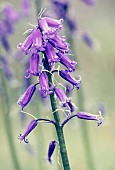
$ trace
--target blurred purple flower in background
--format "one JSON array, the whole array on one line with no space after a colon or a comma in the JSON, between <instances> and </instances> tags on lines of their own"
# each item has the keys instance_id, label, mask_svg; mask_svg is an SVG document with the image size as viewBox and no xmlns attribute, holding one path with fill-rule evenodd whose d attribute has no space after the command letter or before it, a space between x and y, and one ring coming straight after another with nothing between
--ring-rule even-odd
<instances>
[{"instance_id":1,"label":"blurred purple flower in background","mask_svg":"<svg viewBox=\"0 0 115 170\"><path fill-rule=\"evenodd\" d=\"M2 11L3 14L6 19L8 19L8 21L12 24L18 21L19 17L19 13L17 11L11 4L6 4L8 5L5 5Z\"/></svg>"},{"instance_id":2,"label":"blurred purple flower in background","mask_svg":"<svg viewBox=\"0 0 115 170\"><path fill-rule=\"evenodd\" d=\"M29 17L28 16L30 15L31 11L31 7L30 0L21 0L21 10L20 15L25 16Z\"/></svg>"},{"instance_id":3,"label":"blurred purple flower in background","mask_svg":"<svg viewBox=\"0 0 115 170\"><path fill-rule=\"evenodd\" d=\"M53 4L54 10L57 15L59 18L63 18L65 20L67 16L65 15L67 14L69 5L69 1L67 0L51 0L52 4Z\"/></svg>"},{"instance_id":4,"label":"blurred purple flower in background","mask_svg":"<svg viewBox=\"0 0 115 170\"><path fill-rule=\"evenodd\" d=\"M10 67L6 57L4 56L0 56L0 62L2 67L4 71L4 73L7 79L10 80L12 79L13 75Z\"/></svg>"},{"instance_id":5,"label":"blurred purple flower in background","mask_svg":"<svg viewBox=\"0 0 115 170\"><path fill-rule=\"evenodd\" d=\"M82 0L85 4L90 5L94 5L96 0Z\"/></svg>"},{"instance_id":6,"label":"blurred purple flower in background","mask_svg":"<svg viewBox=\"0 0 115 170\"><path fill-rule=\"evenodd\" d=\"M10 4L6 4L1 10L2 19L1 17L0 22L0 35L5 36L6 36L12 33L13 31L14 24L19 21L20 16L19 15L18 11Z\"/></svg>"},{"instance_id":7,"label":"blurred purple flower in background","mask_svg":"<svg viewBox=\"0 0 115 170\"><path fill-rule=\"evenodd\" d=\"M94 39L93 38L90 33L84 32L82 35L82 39L86 45L90 48L94 49L95 47Z\"/></svg>"},{"instance_id":8,"label":"blurred purple flower in background","mask_svg":"<svg viewBox=\"0 0 115 170\"><path fill-rule=\"evenodd\" d=\"M77 23L71 16L70 18L69 11L70 4L69 0L51 0L51 1L54 11L57 15L57 17L62 18L64 19L70 31L73 32L77 30L78 28Z\"/></svg>"}]
</instances>

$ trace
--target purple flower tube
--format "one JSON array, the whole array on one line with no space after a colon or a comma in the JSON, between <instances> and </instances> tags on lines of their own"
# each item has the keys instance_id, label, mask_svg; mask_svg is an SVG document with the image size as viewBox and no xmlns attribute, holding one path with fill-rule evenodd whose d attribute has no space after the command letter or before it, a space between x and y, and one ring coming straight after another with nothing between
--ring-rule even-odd
<instances>
[{"instance_id":1,"label":"purple flower tube","mask_svg":"<svg viewBox=\"0 0 115 170\"><path fill-rule=\"evenodd\" d=\"M44 72L42 72L39 77L39 85L40 83L39 91L43 94L44 98L45 96L46 98L49 93L49 87L47 74Z\"/></svg>"},{"instance_id":2,"label":"purple flower tube","mask_svg":"<svg viewBox=\"0 0 115 170\"><path fill-rule=\"evenodd\" d=\"M70 72L75 71L75 69L77 62L75 61L71 61L71 59L69 57L62 53L58 53L57 55L59 56L60 62L62 64L66 67L67 67L67 68Z\"/></svg>"},{"instance_id":3,"label":"purple flower tube","mask_svg":"<svg viewBox=\"0 0 115 170\"><path fill-rule=\"evenodd\" d=\"M25 144L26 143L28 143L28 140L26 138L31 131L33 131L33 129L37 126L38 122L36 120L32 120L27 127L26 130L22 136L21 133L18 137L18 140L19 138L21 143L24 139Z\"/></svg>"},{"instance_id":4,"label":"purple flower tube","mask_svg":"<svg viewBox=\"0 0 115 170\"><path fill-rule=\"evenodd\" d=\"M67 70L61 70L60 72L59 70L59 75L64 79L70 83L78 89L80 88L81 78L78 80L77 80L70 75Z\"/></svg>"},{"instance_id":5,"label":"purple flower tube","mask_svg":"<svg viewBox=\"0 0 115 170\"><path fill-rule=\"evenodd\" d=\"M40 72L39 67L39 55L36 53L32 54L32 55L30 59L30 67L27 71L27 72L29 75L25 77L28 78L30 77L30 75L38 76Z\"/></svg>"},{"instance_id":6,"label":"purple flower tube","mask_svg":"<svg viewBox=\"0 0 115 170\"><path fill-rule=\"evenodd\" d=\"M35 84L31 84L22 96L19 98L18 103L18 104L22 106L22 111L23 109L30 101L36 89L36 85L38 84L33 85Z\"/></svg>"},{"instance_id":7,"label":"purple flower tube","mask_svg":"<svg viewBox=\"0 0 115 170\"><path fill-rule=\"evenodd\" d=\"M53 47L50 43L47 43L45 50L45 53L48 59L49 64L52 65L52 63L57 62L59 62L59 57L57 56L55 51Z\"/></svg>"},{"instance_id":8,"label":"purple flower tube","mask_svg":"<svg viewBox=\"0 0 115 170\"><path fill-rule=\"evenodd\" d=\"M99 127L101 125L104 118L100 115L102 114L100 112L99 115L94 115L90 113L84 112L78 112L76 116L80 119L91 120L95 120L98 124Z\"/></svg>"}]
</instances>

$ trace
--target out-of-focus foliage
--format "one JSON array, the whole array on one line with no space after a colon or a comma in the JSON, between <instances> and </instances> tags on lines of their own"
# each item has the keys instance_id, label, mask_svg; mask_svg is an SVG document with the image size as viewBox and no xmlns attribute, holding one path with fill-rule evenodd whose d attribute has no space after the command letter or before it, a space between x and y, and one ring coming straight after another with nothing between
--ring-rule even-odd
<instances>
[{"instance_id":1,"label":"out-of-focus foliage","mask_svg":"<svg viewBox=\"0 0 115 170\"><path fill-rule=\"evenodd\" d=\"M76 52L79 57L79 61L80 69L79 74L81 74L83 87L85 94L85 111L96 114L100 103L104 103L105 111L104 115L105 119L104 123L99 127L93 122L87 122L89 132L89 136L93 154L96 170L114 170L115 168L114 160L115 154L115 127L114 123L115 117L114 113L115 107L114 100L115 102L115 92L114 88L115 84L115 50L114 46L115 42L115 36L114 31L115 23L114 16L115 18L114 9L115 4L114 0L97 0L95 6L89 7L80 0L78 1L71 0L71 7L70 14L79 25L79 29L77 34L73 36L75 42ZM46 159L48 146L50 141L55 140L54 137L55 129L52 128L52 125L43 124L36 128L36 129L33 133L29 135L29 145L22 143L21 144L17 137L20 132L24 132L25 127L31 118L27 115L25 125L22 126L20 119L20 106L17 105L17 101L19 97L24 91L23 87L25 70L24 66L28 58L20 53L20 57L16 58L17 50L17 44L26 38L23 34L28 28L34 28L29 23L34 25L37 21L36 16L36 6L34 1L31 1L31 15L28 17L22 17L14 26L14 33L8 36L8 40L11 45L12 51L11 53L5 52L0 42L0 55L4 55L8 58L9 64L13 73L13 80L5 80L7 86L10 104L9 116L12 124L13 138L22 170L29 169L38 170L40 162L42 163L43 169L47 169L54 170L58 163L58 162L55 152L53 156L53 165L50 165ZM81 127L79 121L83 120L72 119L65 127L64 131L68 153L72 170L86 170L87 168L81 136ZM13 168L5 127L5 122L3 119L3 107L7 107L7 103L2 103L2 98L0 95L0 131L1 139L0 152L1 150L0 159L0 169L5 170L7 169L12 170ZM26 111L38 117L42 115L43 118L51 113L51 110L49 106L49 101L46 101L43 105L36 93L36 95L32 101L26 109ZM86 31L91 32L95 40L96 46L94 50L89 48L82 40L79 35ZM17 11L21 11L20 1L9 0L8 2L12 4L16 9ZM46 12L52 11L51 2L46 1L42 1L42 6L47 8ZM72 94L75 104L77 105L76 97ZM4 4L3 0L0 1L0 7ZM0 92L2 90L0 81ZM43 139L41 141L41 134ZM56 151L57 153L58 151L57 146Z\"/></svg>"}]
</instances>

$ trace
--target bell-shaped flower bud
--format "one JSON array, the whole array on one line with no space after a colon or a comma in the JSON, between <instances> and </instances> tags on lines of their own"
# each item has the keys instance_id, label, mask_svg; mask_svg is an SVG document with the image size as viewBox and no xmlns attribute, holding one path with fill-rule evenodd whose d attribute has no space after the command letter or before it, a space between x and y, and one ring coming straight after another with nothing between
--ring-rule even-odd
<instances>
[{"instance_id":1,"label":"bell-shaped flower bud","mask_svg":"<svg viewBox=\"0 0 115 170\"><path fill-rule=\"evenodd\" d=\"M60 72L59 70L59 75L64 79L70 83L78 89L80 88L81 78L80 76L79 80L77 80L70 75L67 70L61 70Z\"/></svg>"},{"instance_id":2,"label":"bell-shaped flower bud","mask_svg":"<svg viewBox=\"0 0 115 170\"><path fill-rule=\"evenodd\" d=\"M30 59L30 67L27 71L27 72L29 75L25 77L28 78L30 77L30 75L38 76L40 72L39 67L39 62L40 58L38 54L36 53L32 54L32 55Z\"/></svg>"},{"instance_id":3,"label":"bell-shaped flower bud","mask_svg":"<svg viewBox=\"0 0 115 170\"><path fill-rule=\"evenodd\" d=\"M45 53L47 57L49 64L52 65L52 63L57 62L59 62L59 57L57 56L55 51L53 47L50 43L47 43L45 50Z\"/></svg>"},{"instance_id":4,"label":"bell-shaped flower bud","mask_svg":"<svg viewBox=\"0 0 115 170\"><path fill-rule=\"evenodd\" d=\"M75 69L77 62L75 61L71 61L71 60L68 56L64 54L59 52L57 55L59 56L60 62L62 64L69 70L67 71L73 72L71 71L75 71Z\"/></svg>"},{"instance_id":5,"label":"bell-shaped flower bud","mask_svg":"<svg viewBox=\"0 0 115 170\"><path fill-rule=\"evenodd\" d=\"M62 28L62 25L63 19L58 19L60 20L50 18L48 17L44 17L44 18L46 21L49 27L58 28Z\"/></svg>"},{"instance_id":6,"label":"bell-shaped flower bud","mask_svg":"<svg viewBox=\"0 0 115 170\"><path fill-rule=\"evenodd\" d=\"M62 89L56 87L55 86L54 91L56 95L59 99L62 105L62 107L65 107L71 111L69 112L73 112L75 110L75 106L74 105L71 101L71 98L68 98Z\"/></svg>"},{"instance_id":7,"label":"bell-shaped flower bud","mask_svg":"<svg viewBox=\"0 0 115 170\"><path fill-rule=\"evenodd\" d=\"M39 91L44 95L42 96L47 97L48 93L49 95L49 90L48 77L46 73L44 72L42 72L39 77L39 85L40 83Z\"/></svg>"},{"instance_id":8,"label":"bell-shaped flower bud","mask_svg":"<svg viewBox=\"0 0 115 170\"><path fill-rule=\"evenodd\" d=\"M36 85L38 84L33 85L35 84L31 84L22 96L21 95L18 101L18 104L22 106L22 109L29 103L36 89Z\"/></svg>"},{"instance_id":9,"label":"bell-shaped flower bud","mask_svg":"<svg viewBox=\"0 0 115 170\"><path fill-rule=\"evenodd\" d=\"M31 131L36 127L38 123L37 120L36 121L35 119L31 121L27 127L26 130L22 136L21 133L18 137L18 140L19 138L21 143L24 139L25 144L26 143L28 143L28 139L26 139L26 138Z\"/></svg>"},{"instance_id":10,"label":"bell-shaped flower bud","mask_svg":"<svg viewBox=\"0 0 115 170\"><path fill-rule=\"evenodd\" d=\"M48 152L48 160L50 164L52 164L52 160L51 157L55 149L57 142L55 141L51 141L49 145Z\"/></svg>"},{"instance_id":11,"label":"bell-shaped flower bud","mask_svg":"<svg viewBox=\"0 0 115 170\"><path fill-rule=\"evenodd\" d=\"M102 123L104 118L102 116L100 111L99 114L100 115L94 115L90 113L84 112L78 112L77 115L78 118L88 120L95 120L97 123L99 127Z\"/></svg>"}]
</instances>

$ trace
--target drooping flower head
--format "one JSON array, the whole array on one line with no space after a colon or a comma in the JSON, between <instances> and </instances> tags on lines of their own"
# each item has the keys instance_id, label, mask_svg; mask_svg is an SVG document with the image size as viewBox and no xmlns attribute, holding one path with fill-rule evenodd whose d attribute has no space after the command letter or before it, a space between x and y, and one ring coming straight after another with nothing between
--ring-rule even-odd
<instances>
[{"instance_id":1,"label":"drooping flower head","mask_svg":"<svg viewBox=\"0 0 115 170\"><path fill-rule=\"evenodd\" d=\"M18 140L19 138L21 143L24 139L25 144L26 143L28 143L28 140L26 138L29 134L32 130L33 132L33 130L37 125L38 123L35 119L31 121L27 127L26 130L22 136L21 133L18 137Z\"/></svg>"},{"instance_id":2,"label":"drooping flower head","mask_svg":"<svg viewBox=\"0 0 115 170\"><path fill-rule=\"evenodd\" d=\"M78 111L77 116L79 119L91 120L95 120L97 123L99 127L102 123L104 118L102 116L100 111L99 114L100 115L95 115L90 113L84 112L79 112Z\"/></svg>"},{"instance_id":3,"label":"drooping flower head","mask_svg":"<svg viewBox=\"0 0 115 170\"><path fill-rule=\"evenodd\" d=\"M62 107L66 107L70 112L73 112L75 109L74 104L72 104L71 98L68 98L62 89L56 87L55 86L54 91L56 95L59 99L62 105Z\"/></svg>"},{"instance_id":4,"label":"drooping flower head","mask_svg":"<svg viewBox=\"0 0 115 170\"><path fill-rule=\"evenodd\" d=\"M80 76L79 80L77 80L69 74L67 70L61 70L59 73L60 76L67 81L73 85L73 88L75 86L78 90L80 88L81 78Z\"/></svg>"},{"instance_id":5,"label":"drooping flower head","mask_svg":"<svg viewBox=\"0 0 115 170\"><path fill-rule=\"evenodd\" d=\"M35 84L31 84L27 89L22 96L21 95L18 101L18 104L22 106L22 109L29 103L36 89L36 85L38 84L33 85Z\"/></svg>"},{"instance_id":6,"label":"drooping flower head","mask_svg":"<svg viewBox=\"0 0 115 170\"><path fill-rule=\"evenodd\" d=\"M57 63L58 65L61 64L65 66L67 70L60 70L59 72L60 76L70 83L78 89L79 89L80 85L80 80L76 80L72 77L70 76L69 72L74 72L76 69L77 62L71 60L68 54L69 52L69 45L66 41L66 37L64 36L60 36L59 33L63 26L62 23L63 23L63 19L58 19L60 20L50 18L48 17L41 17L39 18L38 19L38 24L33 30L29 30L28 32L29 34L23 43L19 43L18 48L20 48L26 55L29 54L31 55L30 60L30 66L28 70L27 71L28 75L25 76L28 78L31 76L36 76L38 80L39 86L39 92L45 97L46 97L53 92L55 92L58 97L63 104L64 107L68 107L73 113L74 109L74 108L72 103L70 99L66 98L63 102L60 98L61 93L62 93L64 97L64 91L59 92L59 89L55 88L54 89L55 84L49 84L48 81L48 73L49 75L46 65L46 57L52 73L55 72L55 64ZM18 102L22 107L23 108L28 104L32 97L35 91L36 87L37 86L31 85L24 94L19 100ZM60 93L59 95L57 94Z\"/></svg>"},{"instance_id":7,"label":"drooping flower head","mask_svg":"<svg viewBox=\"0 0 115 170\"><path fill-rule=\"evenodd\" d=\"M26 71L28 74L29 75L25 77L28 78L32 75L34 76L38 76L40 72L39 67L39 58L40 58L38 54L37 53L33 53L31 56L30 61L30 68Z\"/></svg>"}]
</instances>

